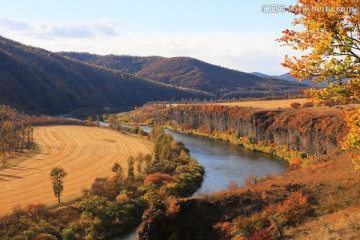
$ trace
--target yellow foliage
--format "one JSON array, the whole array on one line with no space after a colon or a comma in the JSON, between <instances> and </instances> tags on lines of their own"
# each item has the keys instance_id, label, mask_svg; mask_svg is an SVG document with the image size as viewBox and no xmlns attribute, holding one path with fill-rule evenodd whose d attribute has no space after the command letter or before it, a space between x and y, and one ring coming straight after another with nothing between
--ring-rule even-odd
<instances>
[{"instance_id":1,"label":"yellow foliage","mask_svg":"<svg viewBox=\"0 0 360 240\"><path fill-rule=\"evenodd\" d=\"M302 56L299 58L286 56L283 65L291 70L290 74L299 80L311 79L313 83L317 83L322 82L327 84L327 88L310 90L310 92L315 99L330 100L338 101L347 103L352 102L358 102L360 94L360 56L358 52L360 48L360 43L359 39L360 31L360 18L358 11L360 4L359 0L298 0L296 4L289 9L289 12L293 13L295 17L293 24L302 26L301 30L288 30L283 31L284 35L278 40L286 45L291 47L296 50L301 50ZM343 144L344 148L348 149L352 148L360 150L360 109L355 109L345 114L345 119L350 127L350 131ZM354 159L355 169L360 169L360 160L358 157Z\"/></svg>"}]
</instances>

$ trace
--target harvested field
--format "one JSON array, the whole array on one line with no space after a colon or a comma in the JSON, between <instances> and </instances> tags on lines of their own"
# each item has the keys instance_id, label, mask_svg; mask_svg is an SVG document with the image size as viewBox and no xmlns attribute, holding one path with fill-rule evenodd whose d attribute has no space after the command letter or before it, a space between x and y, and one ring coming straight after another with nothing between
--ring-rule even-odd
<instances>
[{"instance_id":1,"label":"harvested field","mask_svg":"<svg viewBox=\"0 0 360 240\"><path fill-rule=\"evenodd\" d=\"M52 168L56 166L63 167L68 174L64 180L64 191L62 195L62 201L74 199L82 194L82 189L90 187L96 177L105 177L111 175L111 167L117 160L126 171L127 167L127 160L129 156L135 156L140 153L150 153L152 147L150 142L145 139L128 135L124 135L108 129L92 127L74 126L52 126L50 127L39 127L35 128L34 135L35 140L40 149L40 153L21 163L18 166L0 171L0 215L11 210L15 206L19 205L24 206L33 203L55 204L57 201L54 196L49 175Z\"/></svg>"},{"instance_id":2,"label":"harvested field","mask_svg":"<svg viewBox=\"0 0 360 240\"><path fill-rule=\"evenodd\" d=\"M245 107L260 108L262 109L269 110L280 109L278 108L284 109L291 108L291 104L294 102L299 102L297 103L303 104L309 101L308 99L288 99L284 100L279 100L259 101L237 102L233 102L215 103L210 105L214 105L234 106Z\"/></svg>"}]
</instances>

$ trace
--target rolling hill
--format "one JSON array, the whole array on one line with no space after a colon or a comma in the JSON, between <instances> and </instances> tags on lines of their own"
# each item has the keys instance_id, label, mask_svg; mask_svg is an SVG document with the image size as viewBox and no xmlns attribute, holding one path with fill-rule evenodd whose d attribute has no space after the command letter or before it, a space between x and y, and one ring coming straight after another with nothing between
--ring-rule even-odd
<instances>
[{"instance_id":1,"label":"rolling hill","mask_svg":"<svg viewBox=\"0 0 360 240\"><path fill-rule=\"evenodd\" d=\"M108 55L104 56L86 53L66 52L61 52L62 55L82 61L91 64L111 69L123 71L139 77L180 87L184 87L208 92L215 95L217 98L240 97L260 97L274 95L298 94L300 89L306 87L301 84L278 79L274 79L270 77L264 78L243 72L233 70L210 64L193 58L185 57L178 57L170 58L151 56L153 57L138 57L128 56Z\"/></svg>"},{"instance_id":2,"label":"rolling hill","mask_svg":"<svg viewBox=\"0 0 360 240\"><path fill-rule=\"evenodd\" d=\"M283 74L281 75L273 76L258 72L252 72L252 74L258 76L258 77L269 78L267 77L273 78L285 80L291 82L300 83L300 81L297 79L293 77L288 73ZM303 80L301 83L307 86L313 86L310 81L311 80Z\"/></svg>"},{"instance_id":3,"label":"rolling hill","mask_svg":"<svg viewBox=\"0 0 360 240\"><path fill-rule=\"evenodd\" d=\"M123 110L127 110L145 103L149 101L170 100L174 99L179 100L183 98L200 98L209 97L209 94L204 93L197 91L184 89L144 79L122 72L95 66L62 56L62 55L38 48L27 46L0 36L0 104L10 105L28 111L55 114L67 113L78 110L92 109L96 109L100 111L104 109Z\"/></svg>"}]
</instances>

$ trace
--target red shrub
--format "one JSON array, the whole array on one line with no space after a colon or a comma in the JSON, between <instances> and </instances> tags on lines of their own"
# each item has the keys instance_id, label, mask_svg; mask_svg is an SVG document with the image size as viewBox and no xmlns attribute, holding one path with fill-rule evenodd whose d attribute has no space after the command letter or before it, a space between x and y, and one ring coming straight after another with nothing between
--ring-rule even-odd
<instances>
[{"instance_id":1,"label":"red shrub","mask_svg":"<svg viewBox=\"0 0 360 240\"><path fill-rule=\"evenodd\" d=\"M153 183L157 185L162 185L171 182L173 180L171 175L166 174L154 173L156 174L151 174L146 177L144 181L144 185L148 184L149 183Z\"/></svg>"},{"instance_id":2,"label":"red shrub","mask_svg":"<svg viewBox=\"0 0 360 240\"><path fill-rule=\"evenodd\" d=\"M115 187L113 183L110 179L106 177L107 178L96 178L91 187L91 192L96 195L103 197L104 197L109 200L114 200L116 196L116 191Z\"/></svg>"},{"instance_id":3,"label":"red shrub","mask_svg":"<svg viewBox=\"0 0 360 240\"><path fill-rule=\"evenodd\" d=\"M186 123L182 124L181 128L182 128L183 131L191 130L192 128L193 127L189 124L184 124Z\"/></svg>"},{"instance_id":4,"label":"red shrub","mask_svg":"<svg viewBox=\"0 0 360 240\"><path fill-rule=\"evenodd\" d=\"M267 240L276 239L274 233L270 231L262 229L261 229L257 231L252 234L252 235L245 238L247 240Z\"/></svg>"},{"instance_id":5,"label":"red shrub","mask_svg":"<svg viewBox=\"0 0 360 240\"><path fill-rule=\"evenodd\" d=\"M212 130L208 127L203 125L204 126L200 126L197 130L198 132L206 134L210 134Z\"/></svg>"},{"instance_id":6,"label":"red shrub","mask_svg":"<svg viewBox=\"0 0 360 240\"><path fill-rule=\"evenodd\" d=\"M300 166L301 162L302 164L302 160L299 156L294 158L293 158L290 163L290 166Z\"/></svg>"}]
</instances>

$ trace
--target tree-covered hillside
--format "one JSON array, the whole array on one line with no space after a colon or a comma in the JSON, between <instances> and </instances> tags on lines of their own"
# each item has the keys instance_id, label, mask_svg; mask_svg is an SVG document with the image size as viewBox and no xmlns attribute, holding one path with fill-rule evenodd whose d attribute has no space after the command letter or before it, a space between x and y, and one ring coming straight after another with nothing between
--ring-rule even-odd
<instances>
[{"instance_id":1,"label":"tree-covered hillside","mask_svg":"<svg viewBox=\"0 0 360 240\"><path fill-rule=\"evenodd\" d=\"M35 112L41 112L54 114L67 113L79 109L102 109L106 108L121 110L129 109L143 104L149 101L168 100L179 100L183 98L203 98L208 95L203 93L182 89L159 83L139 78L132 75L117 71L94 66L70 59L55 53L50 52L42 49L28 46L0 37L0 104L5 104Z\"/></svg>"},{"instance_id":2,"label":"tree-covered hillside","mask_svg":"<svg viewBox=\"0 0 360 240\"><path fill-rule=\"evenodd\" d=\"M110 55L103 56L86 53L67 52L62 52L61 54L90 64L103 67L122 71L133 74L138 77L144 78L159 82L208 92L215 95L217 98L248 97L259 97L275 95L275 96L289 94L298 94L300 89L307 87L299 83L295 83L279 79L267 78L259 77L248 73L237 71L207 63L193 58L183 57L166 58L162 57L138 57Z\"/></svg>"}]
</instances>

